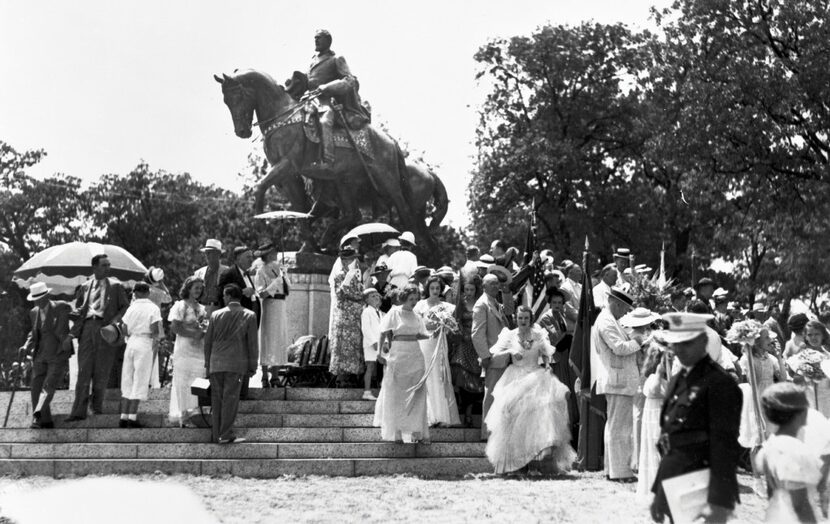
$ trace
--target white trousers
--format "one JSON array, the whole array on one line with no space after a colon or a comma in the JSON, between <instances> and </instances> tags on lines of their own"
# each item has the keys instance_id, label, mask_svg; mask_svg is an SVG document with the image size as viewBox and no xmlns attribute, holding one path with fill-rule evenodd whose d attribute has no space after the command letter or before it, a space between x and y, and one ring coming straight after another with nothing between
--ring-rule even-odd
<instances>
[{"instance_id":1,"label":"white trousers","mask_svg":"<svg viewBox=\"0 0 830 524\"><path fill-rule=\"evenodd\" d=\"M131 336L127 341L123 363L121 379L121 387L122 397L131 400L147 400L153 367L153 339L145 336Z\"/></svg>"},{"instance_id":2,"label":"white trousers","mask_svg":"<svg viewBox=\"0 0 830 524\"><path fill-rule=\"evenodd\" d=\"M633 406L634 396L607 394L607 418L604 436L604 446L605 450L604 457L606 473L611 479L620 479L632 477L633 473L631 466L633 450Z\"/></svg>"}]
</instances>

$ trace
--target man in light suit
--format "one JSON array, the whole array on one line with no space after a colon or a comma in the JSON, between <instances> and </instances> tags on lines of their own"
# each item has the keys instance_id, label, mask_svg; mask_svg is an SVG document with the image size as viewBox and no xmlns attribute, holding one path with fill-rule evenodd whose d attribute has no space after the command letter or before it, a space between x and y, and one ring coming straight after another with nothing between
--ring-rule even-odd
<instances>
[{"instance_id":1,"label":"man in light suit","mask_svg":"<svg viewBox=\"0 0 830 524\"><path fill-rule=\"evenodd\" d=\"M475 350L485 371L485 394L482 411L482 440L487 440L489 433L483 421L486 417L493 400L492 391L496 384L503 374L509 362L509 355L502 355L491 357L490 348L495 344L502 329L509 327L509 317L513 312L512 295L507 291L507 283L502 285L495 274L488 274L483 279L483 294L477 301L473 309L473 319L471 332L472 342ZM502 293L506 304L498 303L497 298L503 286L506 292Z\"/></svg>"},{"instance_id":2,"label":"man in light suit","mask_svg":"<svg viewBox=\"0 0 830 524\"><path fill-rule=\"evenodd\" d=\"M244 441L234 435L233 426L237 412L242 383L256 372L258 361L258 337L256 317L253 312L241 307L242 290L236 284L229 284L223 288L223 298L227 306L213 313L204 340L205 361L211 388L212 426L212 438L215 443L224 444Z\"/></svg>"},{"instance_id":3,"label":"man in light suit","mask_svg":"<svg viewBox=\"0 0 830 524\"><path fill-rule=\"evenodd\" d=\"M116 346L110 344L103 339L100 332L103 327L119 323L129 305L124 288L117 280L109 278L110 262L105 253L92 258L93 278L81 285L76 295L74 316L76 317L70 335L79 340L78 357L78 374L76 384L75 398L71 413L65 422L71 422L85 419L87 415L90 381L92 384L92 405L93 413L98 414L102 413L104 396L116 354Z\"/></svg>"},{"instance_id":4,"label":"man in light suit","mask_svg":"<svg viewBox=\"0 0 830 524\"><path fill-rule=\"evenodd\" d=\"M219 285L220 276L229 268L221 263L221 257L223 253L222 244L219 240L213 239L207 239L205 247L201 248L206 260L206 265L198 269L194 272L194 276L204 280L204 291L199 299L200 303L205 306L207 315L210 316L213 311L222 307L221 301L222 297L222 289Z\"/></svg>"},{"instance_id":5,"label":"man in light suit","mask_svg":"<svg viewBox=\"0 0 830 524\"><path fill-rule=\"evenodd\" d=\"M598 316L591 331L591 350L599 359L599 364L596 368L596 393L606 395L607 403L607 414L604 438L605 444L604 456L606 473L610 480L621 482L636 482L631 466L633 450L633 418L634 396L637 390L639 378L639 370L637 364L637 354L641 349L643 338L641 334L628 335L617 321L633 308L633 298L620 288L615 287L609 292L607 305Z\"/></svg>"},{"instance_id":6,"label":"man in light suit","mask_svg":"<svg viewBox=\"0 0 830 524\"><path fill-rule=\"evenodd\" d=\"M32 357L32 370L31 393L33 409L33 420L30 427L34 429L53 428L54 424L51 416L50 403L58 386L65 376L68 365L68 360L72 353L72 340L69 334L69 315L72 307L64 302L49 300L50 289L42 282L32 284L28 300L36 303L30 312L32 328L24 345L23 350Z\"/></svg>"}]
</instances>

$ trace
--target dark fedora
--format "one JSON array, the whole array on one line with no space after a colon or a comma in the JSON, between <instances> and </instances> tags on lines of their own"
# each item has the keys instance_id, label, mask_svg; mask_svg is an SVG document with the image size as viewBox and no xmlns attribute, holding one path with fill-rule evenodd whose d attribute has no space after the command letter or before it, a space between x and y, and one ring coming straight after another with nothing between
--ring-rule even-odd
<instances>
[{"instance_id":1,"label":"dark fedora","mask_svg":"<svg viewBox=\"0 0 830 524\"><path fill-rule=\"evenodd\" d=\"M623 289L616 287L610 289L609 297L613 298L621 302L629 307L633 307L634 303L633 297Z\"/></svg>"}]
</instances>

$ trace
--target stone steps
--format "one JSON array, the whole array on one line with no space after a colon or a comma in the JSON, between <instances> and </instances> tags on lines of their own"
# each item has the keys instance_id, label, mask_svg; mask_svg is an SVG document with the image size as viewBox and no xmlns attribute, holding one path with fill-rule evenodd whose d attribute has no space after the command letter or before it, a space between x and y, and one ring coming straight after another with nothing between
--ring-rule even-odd
<instances>
[{"instance_id":1,"label":"stone steps","mask_svg":"<svg viewBox=\"0 0 830 524\"><path fill-rule=\"evenodd\" d=\"M32 418L29 392L18 392L10 406L10 393L0 393L0 411L10 407L7 429L0 429L0 475L45 475L57 477L94 474L185 473L203 475L230 475L265 478L287 475L322 475L349 476L405 473L431 477L459 476L489 472L492 468L484 457L485 443L480 442L480 428L433 428L430 432L432 444L405 444L381 441L379 428L373 427L375 401L361 400L362 390L309 388L250 389L249 400L241 402L236 423L237 434L247 442L229 445L211 444L209 429L170 427L167 419L170 389L152 390L149 399L141 404L139 419L146 427L139 429L118 429L120 391L107 390L103 415L91 415L85 420L66 424L64 420L71 407L73 392L58 391L52 406L56 429L28 430Z\"/></svg>"},{"instance_id":2,"label":"stone steps","mask_svg":"<svg viewBox=\"0 0 830 524\"><path fill-rule=\"evenodd\" d=\"M39 430L21 428L0 430L0 444L53 443L135 443L205 443L210 441L210 429L172 428L157 428L123 429L109 427L107 428L83 428ZM244 437L250 442L285 443L322 443L326 442L359 443L382 442L379 428L326 427L322 428L285 428L267 427L239 429L238 434ZM480 428L430 428L430 437L433 442L480 442Z\"/></svg>"},{"instance_id":3,"label":"stone steps","mask_svg":"<svg viewBox=\"0 0 830 524\"><path fill-rule=\"evenodd\" d=\"M425 458L300 459L212 459L208 460L188 459L161 460L157 459L68 459L64 458L34 459L0 459L0 475L48 476L57 478L90 475L128 475L162 473L216 476L223 475L257 478L273 478L289 475L362 476L409 474L429 478L454 477L492 472L492 467L485 457L455 457Z\"/></svg>"}]
</instances>

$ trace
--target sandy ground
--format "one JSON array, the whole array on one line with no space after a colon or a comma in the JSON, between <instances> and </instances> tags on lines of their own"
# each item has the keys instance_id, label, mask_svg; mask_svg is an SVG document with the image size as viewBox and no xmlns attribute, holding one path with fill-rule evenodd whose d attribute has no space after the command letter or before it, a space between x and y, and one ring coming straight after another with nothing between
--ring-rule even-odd
<instances>
[{"instance_id":1,"label":"sandy ground","mask_svg":"<svg viewBox=\"0 0 830 524\"><path fill-rule=\"evenodd\" d=\"M455 480L425 480L409 476L349 478L305 477L262 480L227 477L214 478L206 477L151 475L128 478L146 482L182 485L191 489L218 521L227 524L303 522L327 523L358 522L513 522L518 523L547 522L650 523L646 501L637 500L634 485L612 484L596 473L580 473L552 479L524 478L498 478L491 476L476 476ZM761 522L766 502L751 491L752 479L743 475L740 479L742 504L736 510L734 522ZM53 488L80 480L33 477L21 479L0 478L0 494L21 489L30 493L35 489ZM152 501L136 500L131 512L147 511L156 517L144 521L160 524L166 521L164 508L154 507ZM91 494L86 503L93 503L95 497ZM65 508L64 501L52 501Z\"/></svg>"}]
</instances>

